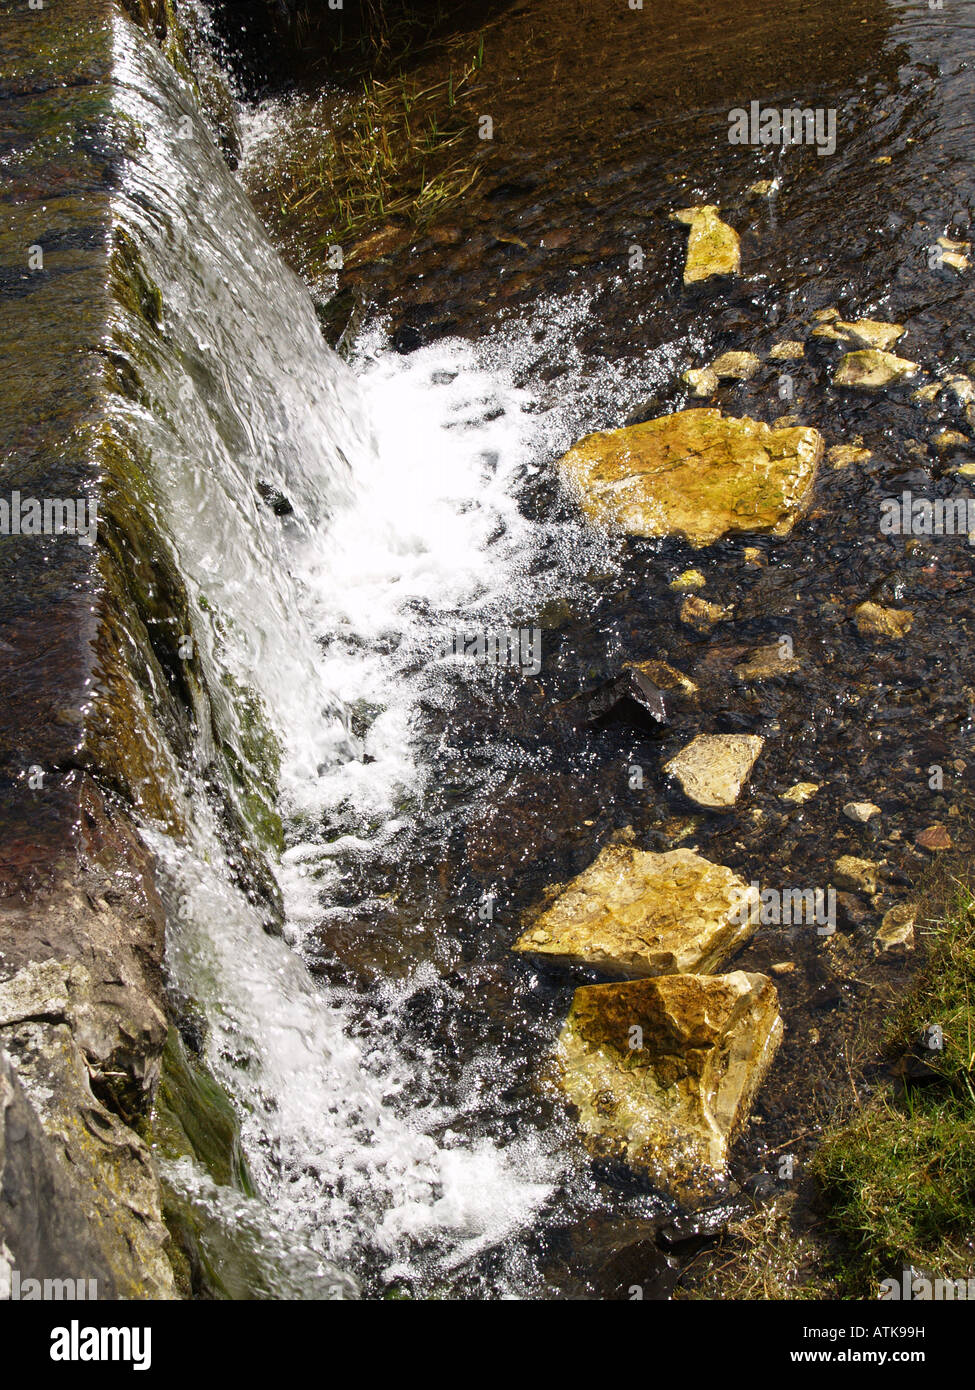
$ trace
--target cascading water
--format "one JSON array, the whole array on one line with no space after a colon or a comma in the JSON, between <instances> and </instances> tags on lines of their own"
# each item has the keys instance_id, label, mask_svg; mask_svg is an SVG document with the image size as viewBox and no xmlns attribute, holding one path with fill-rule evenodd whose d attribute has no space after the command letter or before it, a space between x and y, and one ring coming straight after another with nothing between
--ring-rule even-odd
<instances>
[{"instance_id":1,"label":"cascading water","mask_svg":"<svg viewBox=\"0 0 975 1390\"><path fill-rule=\"evenodd\" d=\"M285 904L285 941L266 934L264 912L231 860L217 811L202 790L214 749L205 729L199 735L200 780L183 788L188 832L179 839L145 828L161 870L170 916L168 963L175 989L207 1016L206 1062L235 1102L258 1199L216 1185L189 1160L164 1165L168 1181L201 1215L204 1246L231 1291L241 1239L258 1252L259 1273L240 1289L294 1297L351 1296L402 1280L422 1289L525 1226L548 1200L569 1160L536 1132L499 1142L477 1120L501 1081L497 1058L468 1068L465 1086L431 1087L421 1046L407 1055L375 1016L316 981L301 962L322 922L346 923L341 886L351 870L381 898L385 862L412 853L433 768L414 738L422 700L432 692L449 704L455 683L488 678L446 654L457 632L503 628L566 588L567 576L608 564L608 546L569 523L545 526L522 513L517 496L539 459L568 444L602 401L608 418L643 395L670 369L661 358L621 384L612 373L544 402L515 386L516 371L537 356L538 325L546 320L571 375L573 334L587 312L584 300L552 305L483 344L446 343L400 358L376 334L358 344L351 369L323 344L311 302L274 253L176 77L156 53L120 23L117 40L124 83L119 112L143 133L117 211L163 298L162 338L146 343L139 364L146 399L130 406L152 450L163 530L178 553L218 737L245 763L264 751L276 765L286 846L278 874ZM436 976L428 959L407 964L381 1000L386 1019ZM495 1283L502 1295L538 1283L538 1271L525 1267ZM529 571L543 537L561 556L545 577Z\"/></svg>"}]
</instances>

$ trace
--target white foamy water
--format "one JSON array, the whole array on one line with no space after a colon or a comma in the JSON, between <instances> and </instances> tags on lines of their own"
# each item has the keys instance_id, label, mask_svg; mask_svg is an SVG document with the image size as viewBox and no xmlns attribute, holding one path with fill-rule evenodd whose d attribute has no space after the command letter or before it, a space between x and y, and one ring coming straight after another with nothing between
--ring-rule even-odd
<instances>
[{"instance_id":1,"label":"white foamy water","mask_svg":"<svg viewBox=\"0 0 975 1390\"><path fill-rule=\"evenodd\" d=\"M241 692L255 691L281 750L280 798L288 846L277 871L286 909L285 939L270 937L226 857L220 813L200 784L185 787L188 830L180 841L149 829L169 912L168 965L175 986L207 1019L206 1060L236 1105L257 1200L215 1185L188 1160L167 1167L170 1180L200 1211L213 1262L239 1288L239 1238L265 1263L263 1286L273 1297L347 1296L401 1279L422 1290L539 1220L569 1161L554 1139L524 1126L515 1142L483 1133L492 1085L503 1086L507 1066L500 1041L486 1058L464 1057L456 1080L430 1085L439 1061L417 1037L398 1044L396 1027L413 992L441 984L432 963L404 964L365 1026L341 991L313 979L302 958L316 947L316 927L342 917L338 887L353 868L368 900L384 893L384 854L403 852L422 827L438 766L420 739L423 701L433 693L443 706L486 673L444 653L457 633L522 626L550 597L570 595L578 574L607 569L614 547L574 521L530 521L518 507L527 482L585 430L615 424L673 365L664 358L620 374L612 363L594 373L573 345L589 309L584 296L546 304L477 343L443 342L400 357L376 330L359 343L351 369L324 346L308 295L272 251L251 210L209 142L172 136L191 99L160 58L119 26L119 70L129 74L119 103L145 133L119 211L162 294L166 335L140 361L150 403L126 406L153 455L160 524L178 556L211 708L200 707L199 771L219 783L223 747L248 750L248 720ZM554 359L565 371L544 397L517 384ZM538 1285L538 1273L521 1267L493 1292L514 1295ZM279 517L260 498L268 485L291 506Z\"/></svg>"},{"instance_id":2,"label":"white foamy water","mask_svg":"<svg viewBox=\"0 0 975 1390\"><path fill-rule=\"evenodd\" d=\"M300 534L280 533L281 557L297 604L293 633L313 633L319 643L315 681L296 691L293 671L264 672L260 685L285 747L281 783L289 844L278 872L286 907L285 941L270 939L231 881L212 833L190 851L157 841L181 915L169 952L177 979L207 982L210 1064L242 1111L244 1148L263 1197L271 1252L292 1241L289 1263L304 1297L319 1284L342 1295L341 1273L381 1265L383 1279L434 1279L528 1226L557 1187L565 1163L546 1136L528 1132L512 1147L471 1136L467 1106L484 1104L484 1094L444 1095L437 1104L419 1103L422 1062L406 1062L380 1031L364 1045L351 1040L344 996L312 980L300 959L318 924L342 914L331 898L350 864L374 868L372 890L383 893L381 852L423 820L424 793L437 774L415 743L420 701L458 665L444 655L455 632L508 627L517 606L549 596L528 569L542 537L554 529L526 519L516 501L524 482L575 436L581 392L543 404L513 382L532 356L536 320L479 345L451 340L399 357L377 332L361 343L354 363L359 395L345 400L359 438L370 436L326 524ZM573 522L554 528L564 562L548 580L568 594L574 573L606 564L613 547ZM384 1003L395 1010L432 979L426 964L388 988ZM566 353L585 303L547 307ZM178 1172L171 1174L219 1222L229 1218L206 1184ZM351 739L334 710L364 711L365 732ZM658 362L626 390L637 399L664 368ZM248 621L269 620L255 602ZM476 681L481 673L470 666L460 676ZM274 680L289 687L274 699Z\"/></svg>"}]
</instances>

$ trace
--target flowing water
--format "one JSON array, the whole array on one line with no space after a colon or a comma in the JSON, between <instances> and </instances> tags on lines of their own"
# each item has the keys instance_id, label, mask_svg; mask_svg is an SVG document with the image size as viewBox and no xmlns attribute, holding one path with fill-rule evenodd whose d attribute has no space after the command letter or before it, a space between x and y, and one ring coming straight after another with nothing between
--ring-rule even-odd
<instances>
[{"instance_id":1,"label":"flowing water","mask_svg":"<svg viewBox=\"0 0 975 1390\"><path fill-rule=\"evenodd\" d=\"M786 192L740 216L755 274L720 304L682 303L672 283L682 241L663 218L679 175L681 201L730 201L730 189L773 171L766 154L732 155L719 130L729 106L787 91L774 41L750 5L734 81L722 87L710 64L726 27L696 5L675 10L623 139L559 87L559 121L532 136L524 91L505 95L522 135L498 197L474 204L454 250L426 241L358 277L377 307L343 361L324 345L308 294L275 255L248 203L206 136L177 137L189 100L163 63L119 27L126 85L119 110L145 133L119 209L163 294L165 336L140 364L148 400L130 408L153 448L163 508L159 521L178 551L218 735L245 765L276 744L283 846L276 872L284 907L283 937L268 931L267 903L235 861L212 787L214 747L201 718L197 775L182 786L190 830L179 840L146 827L166 882L173 992L207 1016L206 1059L237 1105L256 1198L217 1186L188 1160L167 1166L167 1178L202 1215L209 1250L233 1287L234 1233L248 1232L269 1296L374 1296L389 1292L496 1297L597 1290L607 1252L642 1240L667 1205L625 1174L592 1170L556 1100L539 1081L572 985L508 954L521 912L548 884L584 867L610 832L633 823L652 847L669 847L677 805L668 790L632 794L625 770L658 758L641 733L618 728L583 737L562 712L564 700L640 656L661 655L695 674L709 695L699 726L764 732L771 742L746 815L694 826L700 851L747 874L777 864L816 881L829 849L804 813L783 817L777 792L799 778L832 779L834 797L900 791L893 824L923 824L945 809L926 802L920 762L962 757L970 734L963 543L901 565L862 520L883 489L919 462L907 445L922 429L900 398L873 415L827 394L819 364L803 366L804 417L835 439L864 432L880 460L864 478L836 475L810 526L768 552L775 564L746 582L735 545L716 546L707 559L712 598L736 601L747 632L710 644L679 627L666 580L695 558L677 543L626 543L589 532L551 482L550 461L582 434L679 403L679 371L714 350L796 335L800 318L824 304L912 323L911 353L944 371L961 360L972 312L952 281L928 279L917 253L967 209L972 181L963 171L972 31L961 13L950 44L926 6L862 2L856 43L814 24L788 40L812 52L816 90L857 110L869 85L886 110L831 162L791 150L775 162ZM789 1079L805 1074L804 1010L877 1005L795 946L800 961L780 1084L743 1161L751 1164L807 1120ZM839 628L840 603L907 583L928 624L905 672L885 657L876 667ZM798 688L735 692L727 672L741 651L788 625L808 660ZM541 631L539 670L495 669L455 654L458 636L513 630ZM493 239L496 221L525 241L573 228L572 259L532 252L512 276L512 242ZM251 114L243 170L251 180L287 112L275 103ZM625 89L630 46L611 24L603 32L608 91ZM766 376L735 396L735 409L770 419L782 409ZM955 638L926 727L917 721L918 682ZM647 250L646 273L634 280L621 252L636 237ZM745 968L762 968L782 954L781 942L756 942ZM584 58L586 26L562 36L568 67ZM674 64L690 73L679 103L672 97ZM882 177L872 159L905 152Z\"/></svg>"}]
</instances>

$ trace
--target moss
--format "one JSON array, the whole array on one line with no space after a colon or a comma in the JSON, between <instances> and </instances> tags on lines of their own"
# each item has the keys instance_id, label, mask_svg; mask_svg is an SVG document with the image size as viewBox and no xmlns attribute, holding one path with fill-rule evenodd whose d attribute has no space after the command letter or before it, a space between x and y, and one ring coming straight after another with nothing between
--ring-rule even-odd
<instances>
[{"instance_id":1,"label":"moss","mask_svg":"<svg viewBox=\"0 0 975 1390\"><path fill-rule=\"evenodd\" d=\"M891 1093L877 1094L823 1141L812 1165L826 1203L826 1225L840 1242L839 1279L848 1296L876 1296L878 1281L911 1265L937 1277L969 1277L975 1256L975 1091L973 1087L973 1021L971 997L975 966L975 900L968 888L961 888L944 919L930 934L930 952L919 980L889 1028L888 1048L914 1060L903 1084Z\"/></svg>"},{"instance_id":2,"label":"moss","mask_svg":"<svg viewBox=\"0 0 975 1390\"><path fill-rule=\"evenodd\" d=\"M161 1074L147 1136L154 1148L166 1158L173 1159L190 1156L206 1170L218 1185L235 1187L249 1196L254 1196L254 1189L241 1148L238 1120L230 1100L200 1058L189 1052L176 1027L170 1027L161 1061Z\"/></svg>"}]
</instances>

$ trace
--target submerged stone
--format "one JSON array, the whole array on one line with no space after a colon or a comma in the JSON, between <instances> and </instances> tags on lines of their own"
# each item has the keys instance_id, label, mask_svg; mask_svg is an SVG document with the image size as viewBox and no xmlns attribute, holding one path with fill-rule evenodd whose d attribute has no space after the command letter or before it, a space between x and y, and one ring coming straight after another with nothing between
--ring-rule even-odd
<instances>
[{"instance_id":1,"label":"submerged stone","mask_svg":"<svg viewBox=\"0 0 975 1390\"><path fill-rule=\"evenodd\" d=\"M715 372L708 367L697 369L688 369L683 374L683 379L685 383L692 387L695 396L699 398L707 398L714 394L719 384L718 378Z\"/></svg>"},{"instance_id":2,"label":"submerged stone","mask_svg":"<svg viewBox=\"0 0 975 1390\"><path fill-rule=\"evenodd\" d=\"M718 409L697 407L617 430L585 436L560 461L561 472L575 491L583 510L594 522L641 536L681 535L700 548L730 533L758 532L787 535L806 504L823 450L823 439L815 428L799 427L777 430L749 418L724 417Z\"/></svg>"},{"instance_id":3,"label":"submerged stone","mask_svg":"<svg viewBox=\"0 0 975 1390\"><path fill-rule=\"evenodd\" d=\"M899 957L914 949L915 941L915 925L916 911L914 907L909 905L897 905L886 912L874 939L874 948L877 953L895 957Z\"/></svg>"},{"instance_id":4,"label":"submerged stone","mask_svg":"<svg viewBox=\"0 0 975 1390\"><path fill-rule=\"evenodd\" d=\"M678 210L671 214L672 219L690 227L683 283L687 286L715 276L727 276L737 274L740 269L740 240L734 229L720 219L718 206L713 205L701 205Z\"/></svg>"},{"instance_id":5,"label":"submerged stone","mask_svg":"<svg viewBox=\"0 0 975 1390\"><path fill-rule=\"evenodd\" d=\"M841 360L834 379L836 385L862 389L880 389L890 384L915 375L919 369L918 364L910 360L898 357L888 352L870 349L847 353Z\"/></svg>"},{"instance_id":6,"label":"submerged stone","mask_svg":"<svg viewBox=\"0 0 975 1390\"><path fill-rule=\"evenodd\" d=\"M677 779L688 798L706 809L727 810L734 806L764 745L764 739L756 735L704 734L698 736L665 764L664 771Z\"/></svg>"},{"instance_id":7,"label":"submerged stone","mask_svg":"<svg viewBox=\"0 0 975 1390\"><path fill-rule=\"evenodd\" d=\"M730 618L733 614L733 607L715 604L694 595L687 595L682 602L679 613L680 621L705 635L717 624Z\"/></svg>"},{"instance_id":8,"label":"submerged stone","mask_svg":"<svg viewBox=\"0 0 975 1390\"><path fill-rule=\"evenodd\" d=\"M760 367L760 359L754 353L742 351L728 351L719 356L710 366L710 370L720 379L749 380Z\"/></svg>"},{"instance_id":9,"label":"submerged stone","mask_svg":"<svg viewBox=\"0 0 975 1390\"><path fill-rule=\"evenodd\" d=\"M792 673L800 669L801 662L777 641L752 650L742 663L735 666L734 673L741 680L748 682L778 677Z\"/></svg>"},{"instance_id":10,"label":"submerged stone","mask_svg":"<svg viewBox=\"0 0 975 1390\"><path fill-rule=\"evenodd\" d=\"M868 601L857 606L854 611L854 620L860 635L896 640L901 639L907 635L913 625L913 613L909 610L900 610L887 607Z\"/></svg>"},{"instance_id":11,"label":"submerged stone","mask_svg":"<svg viewBox=\"0 0 975 1390\"><path fill-rule=\"evenodd\" d=\"M838 445L830 448L827 455L828 462L833 469L840 469L855 463L865 464L871 460L872 456L870 450L854 445Z\"/></svg>"},{"instance_id":12,"label":"submerged stone","mask_svg":"<svg viewBox=\"0 0 975 1390\"><path fill-rule=\"evenodd\" d=\"M775 987L766 976L738 971L722 976L679 974L627 983L590 986L577 990L559 1041L557 1055L561 1085L575 1109L588 1147L599 1157L621 1160L685 1203L698 1202L724 1178L729 1143L744 1120L781 1040L782 1026Z\"/></svg>"},{"instance_id":13,"label":"submerged stone","mask_svg":"<svg viewBox=\"0 0 975 1390\"><path fill-rule=\"evenodd\" d=\"M646 676L661 690L692 695L698 691L698 686L690 677L662 660L651 659L641 662L626 663L626 665Z\"/></svg>"},{"instance_id":14,"label":"submerged stone","mask_svg":"<svg viewBox=\"0 0 975 1390\"><path fill-rule=\"evenodd\" d=\"M592 965L624 978L712 970L754 934L759 894L728 868L711 862L689 849L678 849L664 853L645 852L628 845L606 846L593 863L561 890L554 901L519 938L512 949L569 965Z\"/></svg>"}]
</instances>

